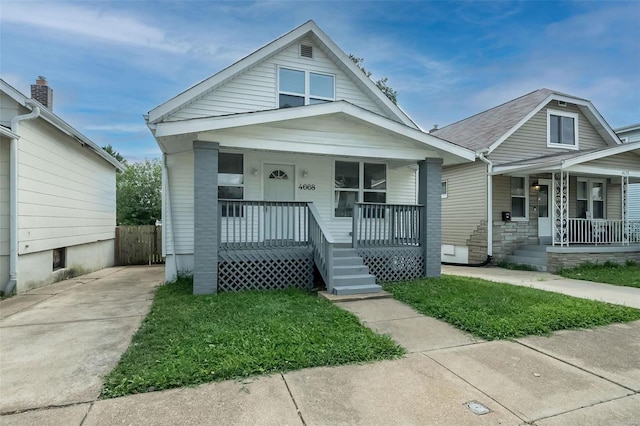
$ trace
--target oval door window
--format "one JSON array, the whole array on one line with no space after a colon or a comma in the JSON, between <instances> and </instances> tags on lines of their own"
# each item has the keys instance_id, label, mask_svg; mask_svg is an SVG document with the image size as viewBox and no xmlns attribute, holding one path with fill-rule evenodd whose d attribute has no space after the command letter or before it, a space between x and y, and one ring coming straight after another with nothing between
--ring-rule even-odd
<instances>
[{"instance_id":1,"label":"oval door window","mask_svg":"<svg viewBox=\"0 0 640 426\"><path fill-rule=\"evenodd\" d=\"M277 179L284 180L288 179L288 177L287 173L281 170L275 170L269 175L269 179Z\"/></svg>"}]
</instances>

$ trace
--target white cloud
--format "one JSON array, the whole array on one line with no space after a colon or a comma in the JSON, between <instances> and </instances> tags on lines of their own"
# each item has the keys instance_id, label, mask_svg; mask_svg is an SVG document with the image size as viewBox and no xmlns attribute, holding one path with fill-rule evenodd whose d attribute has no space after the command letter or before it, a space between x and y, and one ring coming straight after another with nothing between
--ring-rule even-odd
<instances>
[{"instance_id":1,"label":"white cloud","mask_svg":"<svg viewBox=\"0 0 640 426\"><path fill-rule=\"evenodd\" d=\"M12 23L60 32L67 35L86 37L105 41L111 43L178 53L187 50L188 46L174 41L167 37L163 30L144 23L132 16L127 15L121 11L107 11L71 4L52 2L45 3L37 2L3 2L3 11L1 19L2 23Z\"/></svg>"},{"instance_id":2,"label":"white cloud","mask_svg":"<svg viewBox=\"0 0 640 426\"><path fill-rule=\"evenodd\" d=\"M147 132L148 130L147 126L143 124L133 123L112 123L114 124L98 125L91 125L91 124L84 126L85 129L91 131L119 132L120 133L128 133Z\"/></svg>"}]
</instances>

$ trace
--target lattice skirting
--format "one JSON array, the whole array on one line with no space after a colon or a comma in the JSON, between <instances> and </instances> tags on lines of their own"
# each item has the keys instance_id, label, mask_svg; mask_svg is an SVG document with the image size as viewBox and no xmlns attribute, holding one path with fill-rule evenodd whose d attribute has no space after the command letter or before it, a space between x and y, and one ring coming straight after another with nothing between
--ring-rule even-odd
<instances>
[{"instance_id":1,"label":"lattice skirting","mask_svg":"<svg viewBox=\"0 0 640 426\"><path fill-rule=\"evenodd\" d=\"M388 282L409 280L423 276L424 261L422 249L418 247L396 247L374 248L358 247L358 255L363 258L364 264L368 266L371 274L375 276L377 282Z\"/></svg>"},{"instance_id":2,"label":"lattice skirting","mask_svg":"<svg viewBox=\"0 0 640 426\"><path fill-rule=\"evenodd\" d=\"M309 288L313 287L313 253L308 247L299 248L264 250L219 251L218 276L218 291L263 290L282 289L290 287Z\"/></svg>"}]
</instances>

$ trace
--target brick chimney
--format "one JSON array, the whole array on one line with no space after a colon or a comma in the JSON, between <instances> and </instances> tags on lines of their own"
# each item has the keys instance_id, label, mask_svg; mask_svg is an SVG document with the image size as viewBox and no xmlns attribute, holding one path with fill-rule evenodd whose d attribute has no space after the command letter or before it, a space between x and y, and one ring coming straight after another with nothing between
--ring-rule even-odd
<instances>
[{"instance_id":1,"label":"brick chimney","mask_svg":"<svg viewBox=\"0 0 640 426\"><path fill-rule=\"evenodd\" d=\"M31 96L32 98L51 110L53 109L53 91L47 84L46 77L42 76L39 76L36 81L36 84L31 84Z\"/></svg>"}]
</instances>

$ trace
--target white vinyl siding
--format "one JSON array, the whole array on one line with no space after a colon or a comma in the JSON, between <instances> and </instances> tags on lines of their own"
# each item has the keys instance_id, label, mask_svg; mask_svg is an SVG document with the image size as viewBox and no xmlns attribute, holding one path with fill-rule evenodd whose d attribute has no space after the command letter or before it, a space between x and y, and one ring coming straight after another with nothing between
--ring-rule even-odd
<instances>
[{"instance_id":1,"label":"white vinyl siding","mask_svg":"<svg viewBox=\"0 0 640 426\"><path fill-rule=\"evenodd\" d=\"M18 144L19 154L19 201L18 206L19 224L18 237L20 254L100 241L114 238L116 201L115 186L115 168L98 156L90 149L82 146L75 140L40 120L31 120L22 123L20 130L22 136Z\"/></svg>"},{"instance_id":2,"label":"white vinyl siding","mask_svg":"<svg viewBox=\"0 0 640 426\"><path fill-rule=\"evenodd\" d=\"M640 171L640 155L633 152L619 154L605 158L588 162L584 164L585 166L590 167L590 166L604 168L602 169L625 170L631 170Z\"/></svg>"},{"instance_id":3,"label":"white vinyl siding","mask_svg":"<svg viewBox=\"0 0 640 426\"><path fill-rule=\"evenodd\" d=\"M304 44L313 45L314 59L299 57L299 41L291 44L280 52L251 68L244 73L223 84L194 102L173 114L167 120L169 121L272 109L277 108L277 68L281 67L305 70L335 76L335 99L347 101L373 112L384 115L383 111L341 70L315 45L309 40L302 40Z\"/></svg>"},{"instance_id":4,"label":"white vinyl siding","mask_svg":"<svg viewBox=\"0 0 640 426\"><path fill-rule=\"evenodd\" d=\"M496 164L500 164L548 155L557 154L562 151L555 147L547 147L547 108L559 109L553 101L547 107L543 108L508 138L493 152L489 155L489 159ZM579 146L580 150L587 150L597 148L604 148L608 146L578 108L570 104L561 110L578 115L578 124Z\"/></svg>"},{"instance_id":5,"label":"white vinyl siding","mask_svg":"<svg viewBox=\"0 0 640 426\"><path fill-rule=\"evenodd\" d=\"M193 150L167 156L167 163L169 179L169 191L164 190L163 194L170 194L171 198L169 205L171 209L170 216L167 210L169 206L163 201L163 218L167 218L163 224L163 242L166 254L174 254L172 243L175 237L176 250L176 254L193 254L194 240L194 159ZM172 217L169 223L168 217ZM172 230L176 236L171 234Z\"/></svg>"},{"instance_id":6,"label":"white vinyl siding","mask_svg":"<svg viewBox=\"0 0 640 426\"><path fill-rule=\"evenodd\" d=\"M448 197L442 199L442 244L466 246L468 240L474 232L486 218L486 164L478 161L474 163L444 168L442 179L447 181L448 191Z\"/></svg>"}]
</instances>

